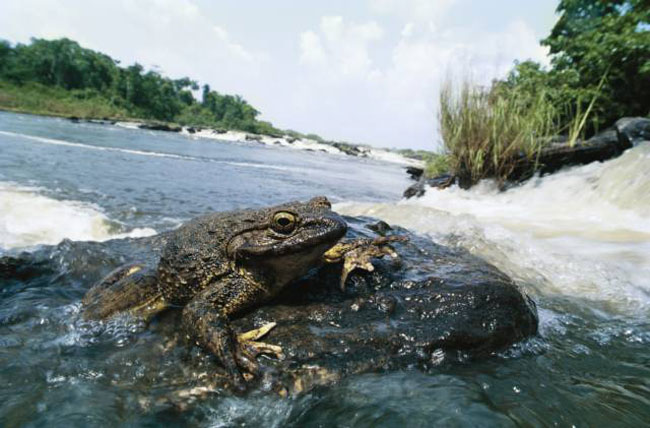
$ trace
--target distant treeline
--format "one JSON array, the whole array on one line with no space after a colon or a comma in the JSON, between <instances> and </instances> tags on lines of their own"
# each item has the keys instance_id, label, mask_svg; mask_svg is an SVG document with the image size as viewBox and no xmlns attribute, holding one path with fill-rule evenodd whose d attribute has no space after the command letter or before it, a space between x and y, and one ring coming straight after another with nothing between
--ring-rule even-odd
<instances>
[{"instance_id":1,"label":"distant treeline","mask_svg":"<svg viewBox=\"0 0 650 428\"><path fill-rule=\"evenodd\" d=\"M83 114L84 105L91 112L106 112L121 116L178 123L183 125L204 126L228 129L237 129L257 133L276 134L280 132L269 123L257 120L259 112L238 95L224 95L213 90L206 84L201 87L192 78L170 79L152 70L147 71L139 63L122 68L118 61L105 54L81 47L77 42L68 39L48 40L33 38L29 44L17 44L12 46L9 42L0 40L0 82L5 93L0 93L0 104L15 105L17 110L28 110L37 105L39 96L47 97L51 103L33 108L34 112L46 113L50 104L54 113L63 114L67 111L78 113L81 108L81 116L93 116ZM202 90L201 100L197 100L192 91ZM60 98L62 102L56 103L56 98Z\"/></svg>"}]
</instances>

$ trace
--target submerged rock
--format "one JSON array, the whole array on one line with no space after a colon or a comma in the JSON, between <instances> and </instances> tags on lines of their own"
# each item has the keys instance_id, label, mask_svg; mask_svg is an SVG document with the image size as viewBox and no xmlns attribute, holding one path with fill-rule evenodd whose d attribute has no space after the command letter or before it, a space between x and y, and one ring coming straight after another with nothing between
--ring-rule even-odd
<instances>
[{"instance_id":1,"label":"submerged rock","mask_svg":"<svg viewBox=\"0 0 650 428\"><path fill-rule=\"evenodd\" d=\"M270 303L253 310L233 321L234 328L241 333L273 321L278 324L262 341L283 347L285 357L283 361L259 356L260 371L250 382L250 388L276 392L281 395L298 394L319 385L328 385L350 375L367 372L414 368L433 369L443 361L464 360L488 356L536 333L538 320L535 305L510 278L491 265L461 249L451 249L397 227L364 219L345 218L350 226L347 238L405 235L410 240L393 244L401 260L377 260L374 272L354 271L349 275L345 292L340 287L341 265L329 265L316 270L288 287ZM84 350L92 355L100 351L106 354L97 364L117 358L135 360L146 376L127 380L128 366L95 368L112 380L111 370L116 371L130 387L143 391L142 406L171 403L183 406L197 397L230 388L229 379L213 357L188 342L181 327L179 310L170 310L155 321L136 343L111 347L101 342L92 350L97 339L84 345ZM152 263L159 257L168 235L162 234L155 237L109 241L102 243L65 241L57 246L44 248L35 252L2 259L0 272L8 285L3 295L20 292L25 286L62 281L75 302L101 277L128 259L136 259ZM177 361L160 373L160 361L170 362L170 358ZM200 357L186 358L189 350ZM71 318L70 323L82 323Z\"/></svg>"}]
</instances>

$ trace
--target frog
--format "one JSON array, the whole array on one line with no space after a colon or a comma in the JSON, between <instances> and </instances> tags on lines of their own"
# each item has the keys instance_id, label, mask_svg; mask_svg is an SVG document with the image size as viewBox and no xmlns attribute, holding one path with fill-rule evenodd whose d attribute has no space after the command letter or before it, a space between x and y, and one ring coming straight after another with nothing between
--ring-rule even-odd
<instances>
[{"instance_id":1,"label":"frog","mask_svg":"<svg viewBox=\"0 0 650 428\"><path fill-rule=\"evenodd\" d=\"M123 312L148 320L163 310L175 307L182 310L181 321L188 335L198 346L215 355L236 388L241 389L258 371L257 356L264 353L283 359L282 347L258 341L276 325L272 322L247 332L235 334L230 324L233 318L270 301L289 284L325 264L343 262L341 289L350 270L358 268L372 270L370 258L395 254L387 240L358 239L350 242L341 241L347 230L347 223L332 208L330 201L322 195L303 202L290 202L266 208L238 210L208 214L191 220L169 234L157 264L136 262L117 268L90 288L82 300L83 317L90 320L105 320Z\"/></svg>"}]
</instances>

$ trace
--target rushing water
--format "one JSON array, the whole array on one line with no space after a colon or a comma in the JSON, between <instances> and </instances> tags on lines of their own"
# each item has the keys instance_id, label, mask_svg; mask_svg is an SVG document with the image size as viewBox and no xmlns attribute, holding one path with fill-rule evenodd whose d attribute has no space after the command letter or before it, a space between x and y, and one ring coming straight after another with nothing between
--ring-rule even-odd
<instances>
[{"instance_id":1,"label":"rushing water","mask_svg":"<svg viewBox=\"0 0 650 428\"><path fill-rule=\"evenodd\" d=\"M419 200L399 201L401 191L409 184L401 167L361 159L258 145L208 141L171 134L89 124L73 124L64 120L0 113L0 254L37 249L39 245L59 243L62 239L95 240L155 234L203 212L255 206L325 194L338 203L335 208L343 214L374 216L412 229L444 244L466 248L510 274L539 304L541 334L486 361L442 364L427 373L416 370L351 377L336 386L288 400L263 394L246 397L211 396L183 412L143 411L133 390L140 379L165 376L192 366L180 350L162 362L147 356L147 347L164 345L164 332L118 323L99 334L78 320L79 302L99 261L74 252L64 244L54 253L61 268L45 281L13 279L0 288L0 425L128 425L267 426L346 426L397 425L420 426L642 426L650 420L650 143L641 144L615 160L565 170L502 193L486 182L467 192L456 188L429 192Z\"/></svg>"}]
</instances>

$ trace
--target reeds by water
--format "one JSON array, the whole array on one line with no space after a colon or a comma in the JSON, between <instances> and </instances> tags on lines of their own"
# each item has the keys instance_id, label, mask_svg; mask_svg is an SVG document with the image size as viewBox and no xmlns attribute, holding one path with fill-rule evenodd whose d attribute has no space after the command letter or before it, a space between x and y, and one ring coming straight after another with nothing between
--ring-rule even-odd
<instances>
[{"instance_id":1,"label":"reeds by water","mask_svg":"<svg viewBox=\"0 0 650 428\"><path fill-rule=\"evenodd\" d=\"M533 96L513 90L499 90L477 86L466 81L457 86L448 81L444 84L440 94L440 128L449 167L454 173L471 185L484 178L494 178L502 185L521 160L526 160L534 166L543 144L544 138L558 132L558 116L556 108L543 90Z\"/></svg>"}]
</instances>

